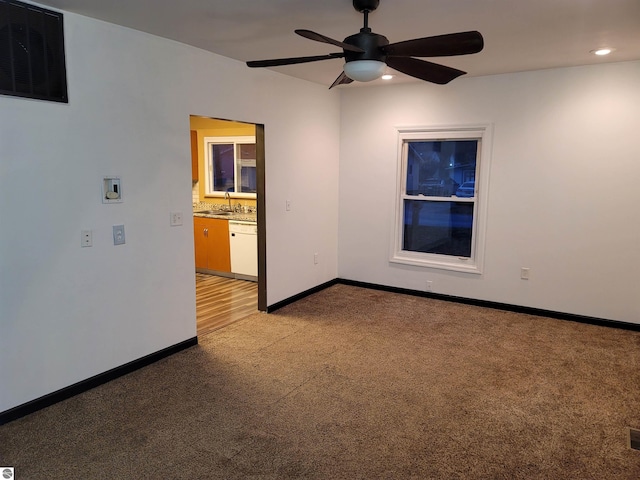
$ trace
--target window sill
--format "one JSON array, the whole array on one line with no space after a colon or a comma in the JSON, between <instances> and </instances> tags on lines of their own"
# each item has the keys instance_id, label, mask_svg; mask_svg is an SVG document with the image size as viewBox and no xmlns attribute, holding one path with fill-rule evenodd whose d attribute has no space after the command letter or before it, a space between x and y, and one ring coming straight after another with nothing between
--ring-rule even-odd
<instances>
[{"instance_id":1,"label":"window sill","mask_svg":"<svg viewBox=\"0 0 640 480\"><path fill-rule=\"evenodd\" d=\"M257 199L257 194L253 193L230 193L231 200L244 199ZM218 199L225 199L225 193L206 193L204 196L205 198Z\"/></svg>"},{"instance_id":2,"label":"window sill","mask_svg":"<svg viewBox=\"0 0 640 480\"><path fill-rule=\"evenodd\" d=\"M481 268L470 258L459 258L455 260L450 257L444 258L438 255L428 256L424 254L417 254L413 255L412 252L403 251L395 254L390 258L390 262L427 268L432 268L444 270L461 272L478 275L482 274Z\"/></svg>"}]
</instances>

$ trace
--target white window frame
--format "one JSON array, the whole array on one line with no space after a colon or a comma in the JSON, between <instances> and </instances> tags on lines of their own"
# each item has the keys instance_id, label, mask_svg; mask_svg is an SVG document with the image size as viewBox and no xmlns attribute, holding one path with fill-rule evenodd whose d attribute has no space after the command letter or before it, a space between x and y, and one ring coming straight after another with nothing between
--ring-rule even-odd
<instances>
[{"instance_id":1,"label":"white window frame","mask_svg":"<svg viewBox=\"0 0 640 480\"><path fill-rule=\"evenodd\" d=\"M397 184L395 200L395 217L391 247L390 262L394 263L440 269L476 274L483 274L484 259L491 151L492 124L474 124L472 125L458 125L415 127L398 127L398 155ZM439 201L474 202L471 256L467 258L450 255L426 253L403 250L404 199L416 199L406 194L407 169L408 159L407 153L409 141L446 141L449 140L478 140L478 153L476 161L475 197L421 197L427 201Z\"/></svg>"},{"instance_id":2,"label":"white window frame","mask_svg":"<svg viewBox=\"0 0 640 480\"><path fill-rule=\"evenodd\" d=\"M205 197L224 197L225 192L214 191L211 182L211 177L213 169L213 165L211 155L211 145L218 144L234 144L234 192L229 194L234 198L248 198L255 199L258 195L254 193L238 192L239 186L240 173L236 157L237 151L237 145L244 144L255 144L256 140L255 136L232 136L228 137L204 137L205 167L206 167L205 184Z\"/></svg>"}]
</instances>

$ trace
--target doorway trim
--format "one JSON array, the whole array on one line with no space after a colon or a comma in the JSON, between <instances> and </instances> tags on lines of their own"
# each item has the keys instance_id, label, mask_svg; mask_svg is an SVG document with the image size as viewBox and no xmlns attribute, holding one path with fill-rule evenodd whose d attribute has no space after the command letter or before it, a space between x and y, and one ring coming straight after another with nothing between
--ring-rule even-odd
<instances>
[{"instance_id":1,"label":"doorway trim","mask_svg":"<svg viewBox=\"0 0 640 480\"><path fill-rule=\"evenodd\" d=\"M257 224L258 236L257 240L258 256L258 280L257 284L258 298L258 305L257 307L259 311L267 311L267 266L266 231L266 170L265 147L265 125L247 121L235 120L203 115L189 114L190 118L196 117L213 120L251 125L255 127L256 155L256 192Z\"/></svg>"},{"instance_id":2,"label":"doorway trim","mask_svg":"<svg viewBox=\"0 0 640 480\"><path fill-rule=\"evenodd\" d=\"M256 165L257 187L257 196L256 200L257 210L258 246L258 311L267 311L267 267L266 230L266 172L265 149L265 126L262 124L255 124L256 134Z\"/></svg>"}]
</instances>

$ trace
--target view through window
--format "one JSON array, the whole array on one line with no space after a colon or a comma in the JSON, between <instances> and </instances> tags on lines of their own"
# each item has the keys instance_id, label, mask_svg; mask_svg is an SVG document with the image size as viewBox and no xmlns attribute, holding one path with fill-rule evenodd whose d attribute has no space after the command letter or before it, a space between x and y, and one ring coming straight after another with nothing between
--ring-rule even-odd
<instances>
[{"instance_id":1,"label":"view through window","mask_svg":"<svg viewBox=\"0 0 640 480\"><path fill-rule=\"evenodd\" d=\"M396 262L466 271L479 272L478 252L480 232L479 225L485 221L478 206L481 201L477 180L488 159L483 158L483 140L486 130L480 127L443 130L414 130L400 133L398 202L395 228L396 240L391 260Z\"/></svg>"},{"instance_id":2,"label":"view through window","mask_svg":"<svg viewBox=\"0 0 640 480\"><path fill-rule=\"evenodd\" d=\"M406 192L404 200L403 249L410 251L470 257L471 253L475 196L475 180L478 140L439 140L437 141L411 141L407 143L407 159Z\"/></svg>"},{"instance_id":3,"label":"view through window","mask_svg":"<svg viewBox=\"0 0 640 480\"><path fill-rule=\"evenodd\" d=\"M256 162L256 146L254 137L206 137L205 141L207 156L208 175L207 180L207 194L224 193L248 194L255 197L257 189Z\"/></svg>"}]
</instances>

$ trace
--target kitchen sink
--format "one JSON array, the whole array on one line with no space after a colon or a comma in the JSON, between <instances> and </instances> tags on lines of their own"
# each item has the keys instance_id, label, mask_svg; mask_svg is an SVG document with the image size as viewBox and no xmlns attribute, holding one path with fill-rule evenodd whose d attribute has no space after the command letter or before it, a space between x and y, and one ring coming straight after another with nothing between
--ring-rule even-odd
<instances>
[{"instance_id":1,"label":"kitchen sink","mask_svg":"<svg viewBox=\"0 0 640 480\"><path fill-rule=\"evenodd\" d=\"M203 211L199 211L194 213L204 214L226 216L232 215L233 212L217 210L207 210Z\"/></svg>"}]
</instances>

